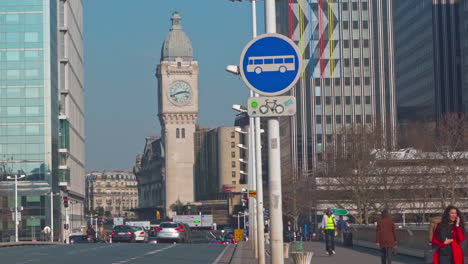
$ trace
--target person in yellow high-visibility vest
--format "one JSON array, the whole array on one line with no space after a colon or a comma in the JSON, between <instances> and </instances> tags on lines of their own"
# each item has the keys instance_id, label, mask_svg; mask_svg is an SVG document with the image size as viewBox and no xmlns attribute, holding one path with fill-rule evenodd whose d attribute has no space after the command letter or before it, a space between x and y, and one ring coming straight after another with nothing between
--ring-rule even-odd
<instances>
[{"instance_id":1,"label":"person in yellow high-visibility vest","mask_svg":"<svg viewBox=\"0 0 468 264\"><path fill-rule=\"evenodd\" d=\"M334 239L335 235L336 223L331 208L327 208L322 220L322 233L325 237L326 246L326 250L329 255L335 254L335 246Z\"/></svg>"}]
</instances>

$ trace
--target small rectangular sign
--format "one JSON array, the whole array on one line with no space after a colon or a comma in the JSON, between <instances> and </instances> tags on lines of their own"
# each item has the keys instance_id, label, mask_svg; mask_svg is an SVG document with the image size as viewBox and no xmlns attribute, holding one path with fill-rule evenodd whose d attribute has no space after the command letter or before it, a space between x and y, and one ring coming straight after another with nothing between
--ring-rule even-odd
<instances>
[{"instance_id":1,"label":"small rectangular sign","mask_svg":"<svg viewBox=\"0 0 468 264\"><path fill-rule=\"evenodd\" d=\"M244 233L243 229L235 229L234 232L234 236L236 241L244 241Z\"/></svg>"},{"instance_id":2,"label":"small rectangular sign","mask_svg":"<svg viewBox=\"0 0 468 264\"><path fill-rule=\"evenodd\" d=\"M250 190L249 193L249 197L257 197L257 193L256 190Z\"/></svg>"},{"instance_id":3,"label":"small rectangular sign","mask_svg":"<svg viewBox=\"0 0 468 264\"><path fill-rule=\"evenodd\" d=\"M294 96L282 96L268 97L262 96L264 97L252 97L248 99L248 115L251 117L271 117L288 116L292 116L296 114L296 100Z\"/></svg>"}]
</instances>

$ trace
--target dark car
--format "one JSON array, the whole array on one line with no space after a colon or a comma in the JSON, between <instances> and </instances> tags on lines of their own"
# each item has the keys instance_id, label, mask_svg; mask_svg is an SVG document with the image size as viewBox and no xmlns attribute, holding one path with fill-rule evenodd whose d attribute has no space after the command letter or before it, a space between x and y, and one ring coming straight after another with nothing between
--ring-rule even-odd
<instances>
[{"instance_id":1,"label":"dark car","mask_svg":"<svg viewBox=\"0 0 468 264\"><path fill-rule=\"evenodd\" d=\"M69 237L70 244L76 244L85 243L89 243L86 235L73 235Z\"/></svg>"},{"instance_id":2,"label":"dark car","mask_svg":"<svg viewBox=\"0 0 468 264\"><path fill-rule=\"evenodd\" d=\"M125 242L134 243L136 241L134 231L131 226L123 225L118 225L120 226L115 226L112 233L111 234L112 242Z\"/></svg>"}]
</instances>

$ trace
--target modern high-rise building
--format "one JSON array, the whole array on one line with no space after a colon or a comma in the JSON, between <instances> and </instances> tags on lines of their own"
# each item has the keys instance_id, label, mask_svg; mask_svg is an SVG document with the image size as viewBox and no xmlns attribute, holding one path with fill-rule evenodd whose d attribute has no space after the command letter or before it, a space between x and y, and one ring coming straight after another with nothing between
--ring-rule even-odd
<instances>
[{"instance_id":1,"label":"modern high-rise building","mask_svg":"<svg viewBox=\"0 0 468 264\"><path fill-rule=\"evenodd\" d=\"M457 112L468 112L468 1L450 0L420 0L416 1L394 0L395 63L396 75L396 98L398 113L398 119L402 124L411 121L438 121L444 113Z\"/></svg>"},{"instance_id":2,"label":"modern high-rise building","mask_svg":"<svg viewBox=\"0 0 468 264\"><path fill-rule=\"evenodd\" d=\"M44 227L51 225L51 204L50 193L54 192L54 222L55 238L63 239L65 235L64 224L69 223L69 231L80 228L83 223L84 181L85 172L84 165L83 58L82 1L52 0L0 0L0 199L0 235L2 241L9 241L15 232L15 225L10 210L15 207L14 183L6 178L15 175L25 175L18 183L18 206L22 208L19 229L20 239L29 240L37 238ZM61 197L68 197L71 206L65 210Z\"/></svg>"},{"instance_id":3,"label":"modern high-rise building","mask_svg":"<svg viewBox=\"0 0 468 264\"><path fill-rule=\"evenodd\" d=\"M291 160L294 165L294 171L309 171L317 167L325 151L332 150L335 143L341 142L340 132L344 126L351 124L365 124L381 128L384 136L392 146L394 142L396 122L393 41L392 0L278 0L276 5L277 19L277 32L286 35L296 42L300 50L303 61L304 70L297 86L290 91L297 99L297 115L292 118L282 119L282 142L286 142L291 154Z\"/></svg>"}]
</instances>

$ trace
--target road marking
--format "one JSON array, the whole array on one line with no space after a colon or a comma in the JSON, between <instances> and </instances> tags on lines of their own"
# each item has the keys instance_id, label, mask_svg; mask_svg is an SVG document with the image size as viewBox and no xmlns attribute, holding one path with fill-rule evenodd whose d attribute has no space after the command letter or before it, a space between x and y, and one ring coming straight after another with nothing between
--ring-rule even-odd
<instances>
[{"instance_id":1,"label":"road marking","mask_svg":"<svg viewBox=\"0 0 468 264\"><path fill-rule=\"evenodd\" d=\"M156 254L171 248L177 246L177 244L174 244L167 247L152 251L148 252L147 253L140 256L137 256L130 258L129 259L116 262L111 263L113 264L120 264L129 263L140 258L144 258L143 257Z\"/></svg>"},{"instance_id":2,"label":"road marking","mask_svg":"<svg viewBox=\"0 0 468 264\"><path fill-rule=\"evenodd\" d=\"M223 251L218 256L213 263L214 264L218 264L221 259L224 255L228 248L232 246L232 244L230 245L225 247Z\"/></svg>"}]
</instances>

